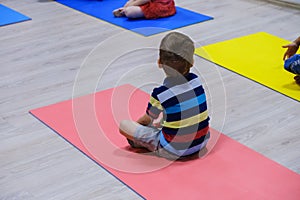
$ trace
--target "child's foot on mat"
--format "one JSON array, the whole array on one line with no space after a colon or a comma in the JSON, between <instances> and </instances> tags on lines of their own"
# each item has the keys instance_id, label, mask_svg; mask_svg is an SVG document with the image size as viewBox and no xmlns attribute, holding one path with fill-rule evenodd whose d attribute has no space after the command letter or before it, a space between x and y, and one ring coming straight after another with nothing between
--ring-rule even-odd
<instances>
[{"instance_id":1,"label":"child's foot on mat","mask_svg":"<svg viewBox=\"0 0 300 200\"><path fill-rule=\"evenodd\" d=\"M132 140L128 139L127 139L128 142L132 148L143 148L145 147L135 144Z\"/></svg>"},{"instance_id":2,"label":"child's foot on mat","mask_svg":"<svg viewBox=\"0 0 300 200\"><path fill-rule=\"evenodd\" d=\"M122 8L118 8L120 9L117 9L113 11L113 15L116 17L120 17L124 16L124 12Z\"/></svg>"},{"instance_id":3,"label":"child's foot on mat","mask_svg":"<svg viewBox=\"0 0 300 200\"><path fill-rule=\"evenodd\" d=\"M298 75L294 77L295 80L298 85L300 85L300 75Z\"/></svg>"}]
</instances>

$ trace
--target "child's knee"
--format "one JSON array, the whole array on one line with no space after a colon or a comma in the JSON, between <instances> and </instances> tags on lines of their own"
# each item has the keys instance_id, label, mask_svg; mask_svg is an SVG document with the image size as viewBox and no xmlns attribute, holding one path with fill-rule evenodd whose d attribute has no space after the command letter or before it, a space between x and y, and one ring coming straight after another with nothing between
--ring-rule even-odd
<instances>
[{"instance_id":1,"label":"child's knee","mask_svg":"<svg viewBox=\"0 0 300 200\"><path fill-rule=\"evenodd\" d=\"M124 9L124 13L126 17L130 18L134 18L134 14L133 9L130 8L132 7L127 7L129 8Z\"/></svg>"},{"instance_id":2,"label":"child's knee","mask_svg":"<svg viewBox=\"0 0 300 200\"><path fill-rule=\"evenodd\" d=\"M119 128L119 132L128 139L133 140L134 136L134 134L138 125L136 122L129 120L122 120L120 123Z\"/></svg>"},{"instance_id":3,"label":"child's knee","mask_svg":"<svg viewBox=\"0 0 300 200\"><path fill-rule=\"evenodd\" d=\"M129 121L128 123L129 120L122 120L119 125L119 130L121 131L125 131L127 129L128 125Z\"/></svg>"}]
</instances>

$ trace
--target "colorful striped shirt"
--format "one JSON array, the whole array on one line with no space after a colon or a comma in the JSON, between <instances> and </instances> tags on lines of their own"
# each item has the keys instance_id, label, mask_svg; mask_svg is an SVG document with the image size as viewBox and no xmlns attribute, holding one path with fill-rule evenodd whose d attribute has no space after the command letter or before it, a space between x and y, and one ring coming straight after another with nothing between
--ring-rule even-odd
<instances>
[{"instance_id":1,"label":"colorful striped shirt","mask_svg":"<svg viewBox=\"0 0 300 200\"><path fill-rule=\"evenodd\" d=\"M154 119L158 118L161 112L163 113L163 118L162 129L160 133L160 145L166 150L178 156L184 156L192 154L200 150L205 138L209 131L209 120L207 108L205 92L199 79L196 74L190 73L183 78L167 77L164 81L164 85L154 89L151 95L146 112L150 117Z\"/></svg>"}]
</instances>

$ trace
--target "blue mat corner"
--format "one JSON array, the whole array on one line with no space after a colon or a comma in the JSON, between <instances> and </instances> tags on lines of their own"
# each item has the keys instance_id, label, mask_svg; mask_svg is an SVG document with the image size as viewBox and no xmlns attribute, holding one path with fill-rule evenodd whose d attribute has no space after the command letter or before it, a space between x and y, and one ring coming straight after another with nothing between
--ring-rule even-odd
<instances>
[{"instance_id":1,"label":"blue mat corner","mask_svg":"<svg viewBox=\"0 0 300 200\"><path fill-rule=\"evenodd\" d=\"M32 19L22 14L7 7L1 4L0 5L0 26L3 26L16 23L25 21L30 20Z\"/></svg>"},{"instance_id":2,"label":"blue mat corner","mask_svg":"<svg viewBox=\"0 0 300 200\"><path fill-rule=\"evenodd\" d=\"M174 16L163 18L156 19L152 20L146 19L129 19L125 17L118 18L113 16L112 11L117 8L122 7L126 2L126 0L57 0L57 2L74 9L84 13L100 19L110 23L124 28L145 36L149 36L163 32L190 25L202 22L213 19L212 17L194 12L180 7L176 7L177 12Z\"/></svg>"}]
</instances>

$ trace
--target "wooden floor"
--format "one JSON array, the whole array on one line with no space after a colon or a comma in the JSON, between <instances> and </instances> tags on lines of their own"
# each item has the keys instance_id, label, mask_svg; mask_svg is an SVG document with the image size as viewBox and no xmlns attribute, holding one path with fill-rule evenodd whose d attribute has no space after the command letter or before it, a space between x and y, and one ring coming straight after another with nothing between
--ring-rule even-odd
<instances>
[{"instance_id":1,"label":"wooden floor","mask_svg":"<svg viewBox=\"0 0 300 200\"><path fill-rule=\"evenodd\" d=\"M148 38L131 33L108 23L83 14L52 1L42 0L0 0L1 3L31 17L31 21L0 27L0 87L1 91L0 144L0 199L52 199L59 200L70 199L74 200L91 199L142 199L140 197L45 126L29 114L29 110L69 99L73 96L82 95L128 82L149 92L152 86L161 82L163 75L155 66L157 55L155 50L163 34ZM300 103L243 77L213 65L196 57L197 70L205 81L209 96L209 105L212 118L212 126L256 151L300 174ZM212 16L214 20L178 29L197 41L197 46L209 44L261 31L267 32L291 41L300 35L300 9L258 0L196 0L182 1L176 0L178 6ZM143 48L150 44L154 48ZM98 44L98 48L91 52ZM143 65L145 71L140 70Z\"/></svg>"}]
</instances>

